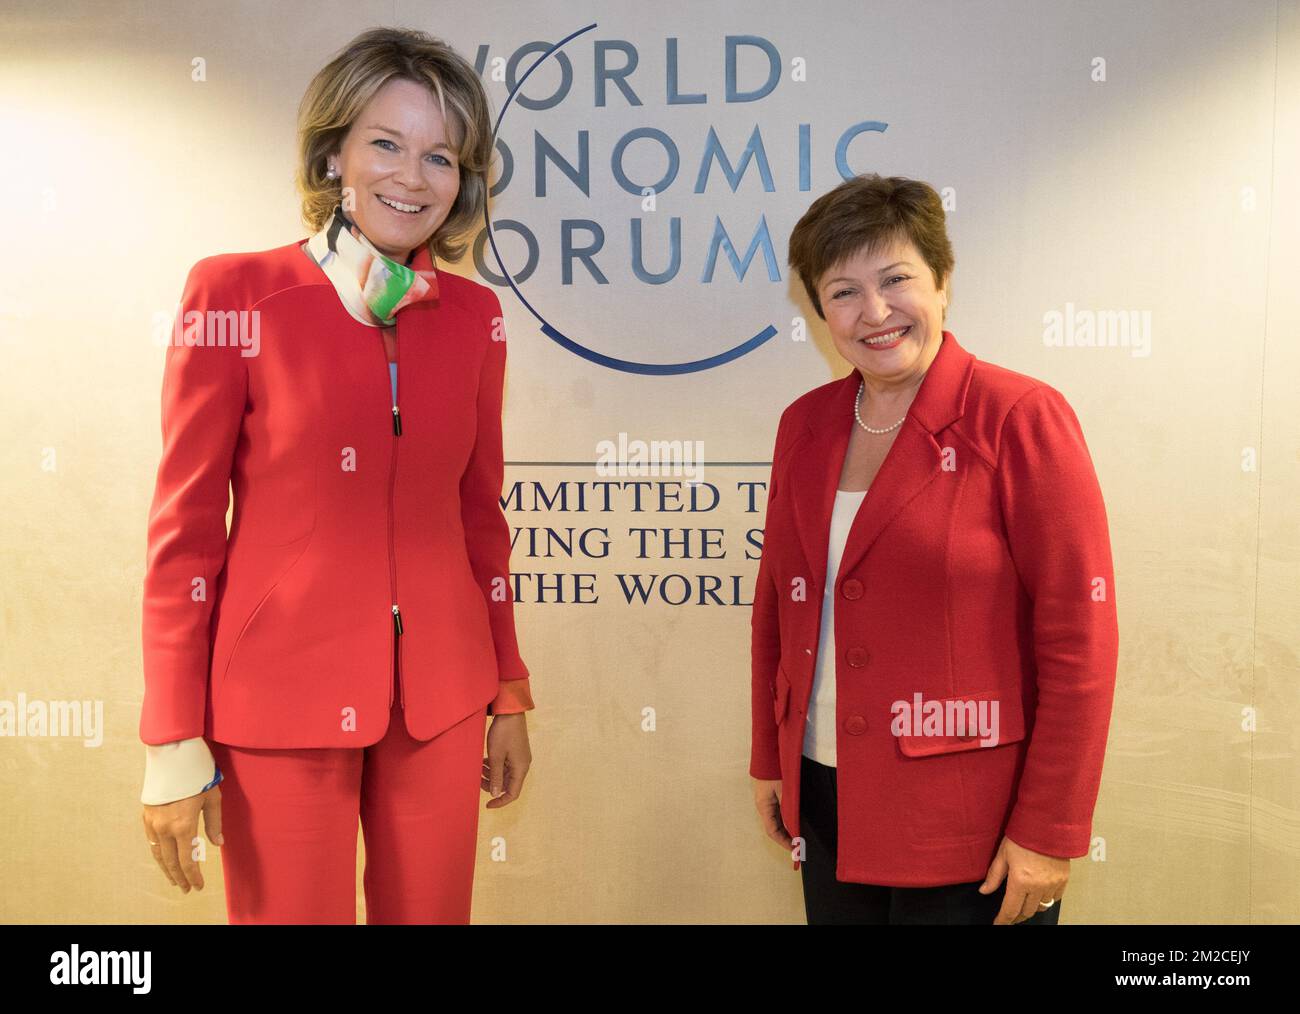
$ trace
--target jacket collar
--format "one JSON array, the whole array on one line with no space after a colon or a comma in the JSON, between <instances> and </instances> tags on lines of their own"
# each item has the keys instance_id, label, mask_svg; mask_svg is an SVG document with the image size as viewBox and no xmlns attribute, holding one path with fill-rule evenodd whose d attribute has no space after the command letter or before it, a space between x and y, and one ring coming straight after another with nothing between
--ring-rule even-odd
<instances>
[{"instance_id":1,"label":"jacket collar","mask_svg":"<svg viewBox=\"0 0 1300 1014\"><path fill-rule=\"evenodd\" d=\"M851 526L837 573L848 576L899 511L941 473L943 449L934 436L963 415L975 357L961 347L951 332L943 331L941 344L922 381L903 422ZM795 445L797 452L788 477L798 535L819 596L825 584L830 522L850 435L857 424L853 412L861 378L856 369L837 382L825 386L824 395L809 408L804 439Z\"/></svg>"}]
</instances>

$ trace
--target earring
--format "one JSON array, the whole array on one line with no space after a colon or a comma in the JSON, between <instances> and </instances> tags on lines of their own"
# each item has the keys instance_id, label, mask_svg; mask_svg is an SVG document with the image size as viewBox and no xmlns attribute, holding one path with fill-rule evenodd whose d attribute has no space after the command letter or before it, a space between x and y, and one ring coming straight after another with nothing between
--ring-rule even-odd
<instances>
[{"instance_id":1,"label":"earring","mask_svg":"<svg viewBox=\"0 0 1300 1014\"><path fill-rule=\"evenodd\" d=\"M337 174L335 169L332 165L327 168L326 178L332 180L337 178Z\"/></svg>"}]
</instances>

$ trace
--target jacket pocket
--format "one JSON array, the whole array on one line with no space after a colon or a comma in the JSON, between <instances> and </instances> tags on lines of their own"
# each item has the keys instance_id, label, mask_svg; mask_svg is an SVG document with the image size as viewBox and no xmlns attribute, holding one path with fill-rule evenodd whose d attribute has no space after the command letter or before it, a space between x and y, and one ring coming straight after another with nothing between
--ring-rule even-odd
<instances>
[{"instance_id":1,"label":"jacket pocket","mask_svg":"<svg viewBox=\"0 0 1300 1014\"><path fill-rule=\"evenodd\" d=\"M789 701L791 687L783 668L778 666L775 683L774 714L778 726L782 723L788 713Z\"/></svg>"},{"instance_id":2,"label":"jacket pocket","mask_svg":"<svg viewBox=\"0 0 1300 1014\"><path fill-rule=\"evenodd\" d=\"M1021 703L1014 690L1010 696L1000 689L933 699L925 702L942 704L943 735L916 733L910 720L906 726L907 731L897 736L900 752L906 756L917 758L982 749L990 749L1023 740L1026 733ZM955 715L963 714L966 726L961 733L956 733ZM983 732L986 727L988 731L987 742Z\"/></svg>"},{"instance_id":3,"label":"jacket pocket","mask_svg":"<svg viewBox=\"0 0 1300 1014\"><path fill-rule=\"evenodd\" d=\"M310 534L303 537L303 546L291 562L271 584L257 602L242 625L231 647L217 686L218 690L229 673L232 664L247 633L267 602L284 580L293 570L303 558L311 543Z\"/></svg>"}]
</instances>

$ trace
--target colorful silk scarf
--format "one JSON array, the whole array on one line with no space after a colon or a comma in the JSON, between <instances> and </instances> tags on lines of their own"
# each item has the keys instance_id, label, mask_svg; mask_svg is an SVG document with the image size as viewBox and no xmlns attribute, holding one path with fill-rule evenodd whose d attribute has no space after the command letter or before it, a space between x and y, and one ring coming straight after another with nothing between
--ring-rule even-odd
<instances>
[{"instance_id":1,"label":"colorful silk scarf","mask_svg":"<svg viewBox=\"0 0 1300 1014\"><path fill-rule=\"evenodd\" d=\"M305 250L329 277L349 313L360 322L374 327L392 327L396 313L415 302L438 297L436 271L419 269L400 264L378 251L344 213L340 204L322 229L308 240Z\"/></svg>"}]
</instances>

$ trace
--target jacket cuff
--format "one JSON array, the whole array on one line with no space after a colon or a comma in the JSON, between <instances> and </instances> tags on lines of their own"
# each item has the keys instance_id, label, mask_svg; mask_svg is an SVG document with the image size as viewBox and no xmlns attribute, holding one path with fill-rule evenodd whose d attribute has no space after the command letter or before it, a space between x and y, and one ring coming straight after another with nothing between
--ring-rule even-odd
<instances>
[{"instance_id":1,"label":"jacket cuff","mask_svg":"<svg viewBox=\"0 0 1300 1014\"><path fill-rule=\"evenodd\" d=\"M1022 811L1017 808L1013 812L1003 835L1022 847L1041 854L1066 859L1081 858L1089 853L1091 841L1091 830L1090 825L1052 823L1031 819Z\"/></svg>"},{"instance_id":2,"label":"jacket cuff","mask_svg":"<svg viewBox=\"0 0 1300 1014\"><path fill-rule=\"evenodd\" d=\"M146 745L146 767L141 802L148 805L162 805L199 794L219 783L223 777L214 760L208 745L201 736L158 745Z\"/></svg>"},{"instance_id":3,"label":"jacket cuff","mask_svg":"<svg viewBox=\"0 0 1300 1014\"><path fill-rule=\"evenodd\" d=\"M749 773L752 778L763 780L779 780L783 778L779 757L779 750L776 744L762 745L755 741L752 745Z\"/></svg>"},{"instance_id":4,"label":"jacket cuff","mask_svg":"<svg viewBox=\"0 0 1300 1014\"><path fill-rule=\"evenodd\" d=\"M500 681L497 697L488 705L488 715L495 715L519 713L535 708L531 695L529 679L525 678Z\"/></svg>"}]
</instances>

